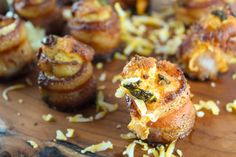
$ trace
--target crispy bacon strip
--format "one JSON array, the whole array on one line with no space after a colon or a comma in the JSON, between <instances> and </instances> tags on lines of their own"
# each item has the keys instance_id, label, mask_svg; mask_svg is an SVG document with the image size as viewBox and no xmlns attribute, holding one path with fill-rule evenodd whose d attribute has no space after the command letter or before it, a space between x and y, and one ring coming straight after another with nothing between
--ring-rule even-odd
<instances>
[{"instance_id":1,"label":"crispy bacon strip","mask_svg":"<svg viewBox=\"0 0 236 157\"><path fill-rule=\"evenodd\" d=\"M95 92L95 82L93 76L93 68L91 62L94 54L94 50L88 46L80 42L78 42L73 38L69 36L62 37L62 38L55 36L50 35L43 40L43 45L40 49L38 55L38 65L40 70L38 78L38 82L43 99L50 104L57 107L59 109L65 110L79 107L83 105L94 96Z\"/></svg>"},{"instance_id":2,"label":"crispy bacon strip","mask_svg":"<svg viewBox=\"0 0 236 157\"><path fill-rule=\"evenodd\" d=\"M14 9L19 16L24 19L31 21L34 25L45 28L48 34L54 34L56 33L60 35L63 27L63 20L60 9L57 7L56 0L36 0L38 1L30 0L15 0L13 4Z\"/></svg>"},{"instance_id":3,"label":"crispy bacon strip","mask_svg":"<svg viewBox=\"0 0 236 157\"><path fill-rule=\"evenodd\" d=\"M213 10L219 7L222 7L226 3L221 0L178 0L175 8L177 19L181 20L185 23L187 24L191 24L196 22L204 16L209 13Z\"/></svg>"},{"instance_id":4,"label":"crispy bacon strip","mask_svg":"<svg viewBox=\"0 0 236 157\"><path fill-rule=\"evenodd\" d=\"M182 138L190 133L195 121L195 111L190 98L190 90L182 71L175 65L166 61L157 61L153 58L148 58L136 56L124 67L122 74L123 79L120 88L124 89L126 96L126 101L130 110L131 120L128 126L129 129L134 132L137 136L143 140L147 140L151 142L170 142L179 138ZM143 99L150 95L149 99ZM145 102L145 107L141 102Z\"/></svg>"},{"instance_id":5,"label":"crispy bacon strip","mask_svg":"<svg viewBox=\"0 0 236 157\"><path fill-rule=\"evenodd\" d=\"M74 3L72 7L73 18L70 19L68 25L71 34L78 40L88 44L94 48L96 53L95 56L99 57L103 57L109 55L119 46L120 40L120 32L119 21L118 17L116 13L112 8L112 7L106 4L102 4L99 0L81 0L81 1Z\"/></svg>"},{"instance_id":6,"label":"crispy bacon strip","mask_svg":"<svg viewBox=\"0 0 236 157\"><path fill-rule=\"evenodd\" d=\"M14 76L22 72L25 67L32 62L33 58L32 48L31 48L26 36L26 32L24 24L20 19L8 18L9 17L0 16L0 56L1 54L0 61L0 77L2 78L6 78Z\"/></svg>"}]
</instances>

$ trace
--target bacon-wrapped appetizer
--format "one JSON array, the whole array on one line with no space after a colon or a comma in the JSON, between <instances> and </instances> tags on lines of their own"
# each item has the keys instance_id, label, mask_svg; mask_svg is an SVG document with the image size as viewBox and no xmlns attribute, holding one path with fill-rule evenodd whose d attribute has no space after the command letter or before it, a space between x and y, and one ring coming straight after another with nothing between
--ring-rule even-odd
<instances>
[{"instance_id":1,"label":"bacon-wrapped appetizer","mask_svg":"<svg viewBox=\"0 0 236 157\"><path fill-rule=\"evenodd\" d=\"M48 34L61 34L62 29L63 31L63 26L64 22L62 17L60 9L57 7L56 0L14 0L13 6L16 13L22 18L30 21L35 25L44 28Z\"/></svg>"},{"instance_id":2,"label":"bacon-wrapped appetizer","mask_svg":"<svg viewBox=\"0 0 236 157\"><path fill-rule=\"evenodd\" d=\"M116 13L112 8L112 7L106 4L101 3L101 1L97 0L81 0L75 3L72 7L72 11L73 17L69 21L68 25L70 30L70 33L78 40L88 44L94 48L96 53L95 56L99 58L105 57L109 55L119 46L120 40L120 34L119 21L118 17Z\"/></svg>"},{"instance_id":3,"label":"bacon-wrapped appetizer","mask_svg":"<svg viewBox=\"0 0 236 157\"><path fill-rule=\"evenodd\" d=\"M185 40L182 44L180 50L179 57L185 71L190 77L199 79L200 80L204 80L208 79L213 80L217 78L218 73L222 73L227 71L230 60L229 58L236 56L235 36L236 38L236 18L230 14L230 10L213 10L212 13L203 18L200 22L196 24L191 27Z\"/></svg>"},{"instance_id":4,"label":"bacon-wrapped appetizer","mask_svg":"<svg viewBox=\"0 0 236 157\"><path fill-rule=\"evenodd\" d=\"M0 14L4 15L8 10L8 5L6 0L0 0Z\"/></svg>"},{"instance_id":5,"label":"bacon-wrapped appetizer","mask_svg":"<svg viewBox=\"0 0 236 157\"><path fill-rule=\"evenodd\" d=\"M27 39L26 35L26 31L25 27L24 22L19 19L4 17L5 16L0 16L0 78L8 78L16 75L23 72L29 64L33 61L34 55L32 51L32 49Z\"/></svg>"},{"instance_id":6,"label":"bacon-wrapped appetizer","mask_svg":"<svg viewBox=\"0 0 236 157\"><path fill-rule=\"evenodd\" d=\"M96 85L93 76L93 67L91 61L94 54L94 50L90 47L82 43L77 41L73 38L69 36L61 37L54 36L50 35L43 40L43 45L40 49L38 55L38 65L40 70L38 78L38 83L42 97L49 105L61 110L68 110L75 109L84 105L89 101L95 96L96 89Z\"/></svg>"},{"instance_id":7,"label":"bacon-wrapped appetizer","mask_svg":"<svg viewBox=\"0 0 236 157\"><path fill-rule=\"evenodd\" d=\"M131 121L128 126L129 129L134 132L137 136L143 140L147 140L151 142L169 142L187 136L191 131L195 121L195 110L190 99L190 91L186 80L181 70L175 65L167 61L156 61L156 59L150 57L148 58L136 56L124 67L122 74L123 80L122 78L121 84L116 93L116 97L121 97L125 96L130 111Z\"/></svg>"},{"instance_id":8,"label":"bacon-wrapped appetizer","mask_svg":"<svg viewBox=\"0 0 236 157\"><path fill-rule=\"evenodd\" d=\"M224 0L177 0L176 6L175 8L177 19L182 21L186 24L191 24L196 22L202 18L200 17L202 17L208 14L212 11L216 9L217 8L222 7L226 4L222 1Z\"/></svg>"}]
</instances>

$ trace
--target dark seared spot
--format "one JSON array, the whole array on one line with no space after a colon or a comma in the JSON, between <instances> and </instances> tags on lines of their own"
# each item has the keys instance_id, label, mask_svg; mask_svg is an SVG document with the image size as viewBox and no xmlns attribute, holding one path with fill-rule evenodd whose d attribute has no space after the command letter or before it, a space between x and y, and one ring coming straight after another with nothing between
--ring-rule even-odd
<instances>
[{"instance_id":1,"label":"dark seared spot","mask_svg":"<svg viewBox=\"0 0 236 157\"><path fill-rule=\"evenodd\" d=\"M160 74L158 74L159 84L163 85L167 85L171 83L164 75Z\"/></svg>"},{"instance_id":2,"label":"dark seared spot","mask_svg":"<svg viewBox=\"0 0 236 157\"><path fill-rule=\"evenodd\" d=\"M5 151L4 151L0 153L0 157L11 157L11 154L9 152Z\"/></svg>"},{"instance_id":3,"label":"dark seared spot","mask_svg":"<svg viewBox=\"0 0 236 157\"><path fill-rule=\"evenodd\" d=\"M66 156L62 154L60 150L55 147L50 147L46 146L48 147L44 147L44 149L39 152L38 157L66 157Z\"/></svg>"},{"instance_id":4,"label":"dark seared spot","mask_svg":"<svg viewBox=\"0 0 236 157\"><path fill-rule=\"evenodd\" d=\"M149 77L149 75L148 74L144 74L143 77L144 79L148 79Z\"/></svg>"},{"instance_id":5,"label":"dark seared spot","mask_svg":"<svg viewBox=\"0 0 236 157\"><path fill-rule=\"evenodd\" d=\"M44 37L42 40L42 44L49 46L51 46L55 45L57 41L56 36L52 35L51 35Z\"/></svg>"}]
</instances>

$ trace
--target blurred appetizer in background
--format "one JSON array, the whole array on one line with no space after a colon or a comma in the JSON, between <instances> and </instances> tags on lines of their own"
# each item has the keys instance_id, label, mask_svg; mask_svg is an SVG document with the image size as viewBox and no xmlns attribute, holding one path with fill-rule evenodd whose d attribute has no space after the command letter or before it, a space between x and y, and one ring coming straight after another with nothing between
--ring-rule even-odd
<instances>
[{"instance_id":1,"label":"blurred appetizer in background","mask_svg":"<svg viewBox=\"0 0 236 157\"><path fill-rule=\"evenodd\" d=\"M32 49L28 41L26 34L26 29L23 21L19 19L11 18L3 16L0 15L0 68L0 78L8 78L17 75L17 74L25 72L25 68L26 70L28 66L32 62L34 58L34 53L33 55Z\"/></svg>"},{"instance_id":2,"label":"blurred appetizer in background","mask_svg":"<svg viewBox=\"0 0 236 157\"><path fill-rule=\"evenodd\" d=\"M65 111L85 106L87 102L91 101L96 94L96 86L95 81L93 77L93 67L91 62L93 58L94 54L94 50L90 47L80 42L76 41L73 37L67 36L63 37L59 37L50 35L43 40L43 45L40 49L38 55L38 65L40 70L38 78L38 83L42 97L50 106L54 106L58 109Z\"/></svg>"},{"instance_id":3,"label":"blurred appetizer in background","mask_svg":"<svg viewBox=\"0 0 236 157\"><path fill-rule=\"evenodd\" d=\"M177 19L182 21L186 24L192 24L196 22L202 18L204 16L210 13L214 10L218 8L222 8L225 4L226 3L222 0L177 0L175 8L176 15Z\"/></svg>"},{"instance_id":4,"label":"blurred appetizer in background","mask_svg":"<svg viewBox=\"0 0 236 157\"><path fill-rule=\"evenodd\" d=\"M8 4L6 0L0 0L0 13L1 15L5 15L6 13L9 9Z\"/></svg>"},{"instance_id":5,"label":"blurred appetizer in background","mask_svg":"<svg viewBox=\"0 0 236 157\"><path fill-rule=\"evenodd\" d=\"M68 25L70 32L76 39L85 43L91 46L95 49L95 57L99 58L103 58L108 56L112 54L119 46L120 42L120 28L119 19L116 13L111 6L99 0L81 0L73 4L72 9L72 13L73 17L69 20Z\"/></svg>"},{"instance_id":6,"label":"blurred appetizer in background","mask_svg":"<svg viewBox=\"0 0 236 157\"><path fill-rule=\"evenodd\" d=\"M118 2L118 4L119 2L121 6L126 9L133 9L139 14L144 14L147 10L150 2L148 1L150 0L109 0L110 4L113 5Z\"/></svg>"},{"instance_id":7,"label":"blurred appetizer in background","mask_svg":"<svg viewBox=\"0 0 236 157\"><path fill-rule=\"evenodd\" d=\"M187 75L193 78L196 78L200 80L204 80L208 79L212 80L216 79L218 74L228 71L229 65L234 57L236 56L236 39L235 41L236 33L236 19L230 9L220 9L214 10L209 14L204 17L196 24L191 27L184 42L182 44L180 49L179 58Z\"/></svg>"},{"instance_id":8,"label":"blurred appetizer in background","mask_svg":"<svg viewBox=\"0 0 236 157\"><path fill-rule=\"evenodd\" d=\"M178 66L166 61L158 61L155 59L150 57L148 58L139 56L135 56L124 68L122 74L121 86L116 90L116 97L122 98L124 95L130 111L131 121L127 127L136 134L140 139L149 141L150 142L170 142L179 138L182 138L188 135L191 131L195 121L195 110L190 99L190 93L189 86L182 72Z\"/></svg>"},{"instance_id":9,"label":"blurred appetizer in background","mask_svg":"<svg viewBox=\"0 0 236 157\"><path fill-rule=\"evenodd\" d=\"M56 3L56 0L39 0L35 1L31 0L14 0L13 5L15 12L22 18L30 21L36 26L44 28L46 30L47 34L61 34L63 30L64 26L63 28L64 23L61 12L59 8Z\"/></svg>"}]
</instances>

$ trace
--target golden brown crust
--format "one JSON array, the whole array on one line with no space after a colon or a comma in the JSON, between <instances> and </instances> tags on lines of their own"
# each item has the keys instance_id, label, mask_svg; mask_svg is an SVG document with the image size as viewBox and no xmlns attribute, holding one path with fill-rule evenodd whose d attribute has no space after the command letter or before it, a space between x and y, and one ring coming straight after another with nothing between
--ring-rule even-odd
<instances>
[{"instance_id":1,"label":"golden brown crust","mask_svg":"<svg viewBox=\"0 0 236 157\"><path fill-rule=\"evenodd\" d=\"M150 126L150 134L148 138L148 141L153 142L164 142L164 143L168 142L173 141L179 138L184 138L184 137L189 135L190 131L191 132L194 125L195 115L195 110L191 101L189 100L184 106L177 110L175 110L169 113L165 117L161 118L160 118L155 122L154 123L150 122L148 125Z\"/></svg>"},{"instance_id":2,"label":"golden brown crust","mask_svg":"<svg viewBox=\"0 0 236 157\"><path fill-rule=\"evenodd\" d=\"M26 31L23 22L18 19L9 18L1 16L0 17L0 56L1 54L0 61L0 77L3 78L8 78L16 75L22 72L23 68L27 65L31 63L33 61L34 57L31 46L30 45L26 37Z\"/></svg>"},{"instance_id":3,"label":"golden brown crust","mask_svg":"<svg viewBox=\"0 0 236 157\"><path fill-rule=\"evenodd\" d=\"M88 100L91 100L95 93L95 89L96 85L93 76L93 68L91 62L94 54L94 50L88 46L80 42L78 42L70 36L60 37L50 35L43 40L43 45L40 49L38 56L38 65L40 70L38 78L38 84L40 88L41 94L44 100L50 104L60 109L66 109L64 110L80 107Z\"/></svg>"},{"instance_id":4,"label":"golden brown crust","mask_svg":"<svg viewBox=\"0 0 236 157\"><path fill-rule=\"evenodd\" d=\"M156 61L156 59L150 57L146 58L145 57L135 56L124 68L122 74L123 79L122 88L126 88L129 92L127 90L126 97L126 101L130 110L131 117L131 121L128 126L129 129L137 134L137 136L143 140L147 140L153 142L169 142L189 134L193 126L195 119L195 111L190 99L190 94L189 87L183 73L178 66L166 61ZM137 104L138 100L142 99L142 97L138 97L137 93L140 94L153 94L151 101L143 100L146 107L140 109L140 104ZM133 78L140 78L138 82L134 85L130 84L123 84L126 80ZM139 111L141 110L147 110L145 114ZM131 85L136 87L130 88ZM135 92L130 91L134 90Z\"/></svg>"},{"instance_id":5,"label":"golden brown crust","mask_svg":"<svg viewBox=\"0 0 236 157\"><path fill-rule=\"evenodd\" d=\"M106 5L96 6L98 2L97 0L92 0L86 1L82 0L74 4L72 8L73 14L73 18L70 19L68 24L70 31L70 32L76 39L85 43L86 43L94 48L96 52L96 56L100 56L109 54L113 52L119 45L120 41L120 35L119 20L117 15L113 9L109 6ZM94 17L99 16L96 18Z\"/></svg>"}]
</instances>

